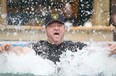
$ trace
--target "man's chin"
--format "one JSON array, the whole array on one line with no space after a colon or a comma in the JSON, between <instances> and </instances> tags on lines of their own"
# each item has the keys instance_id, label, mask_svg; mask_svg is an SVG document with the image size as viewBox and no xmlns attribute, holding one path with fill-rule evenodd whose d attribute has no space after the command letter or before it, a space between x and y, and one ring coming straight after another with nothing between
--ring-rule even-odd
<instances>
[{"instance_id":1,"label":"man's chin","mask_svg":"<svg viewBox=\"0 0 116 76\"><path fill-rule=\"evenodd\" d=\"M59 40L61 38L58 36L54 36L54 40Z\"/></svg>"},{"instance_id":2,"label":"man's chin","mask_svg":"<svg viewBox=\"0 0 116 76\"><path fill-rule=\"evenodd\" d=\"M57 43L61 42L61 39L57 38L56 39L55 37L54 42Z\"/></svg>"},{"instance_id":3,"label":"man's chin","mask_svg":"<svg viewBox=\"0 0 116 76\"><path fill-rule=\"evenodd\" d=\"M57 39L54 39L55 42L59 42L61 40Z\"/></svg>"}]
</instances>

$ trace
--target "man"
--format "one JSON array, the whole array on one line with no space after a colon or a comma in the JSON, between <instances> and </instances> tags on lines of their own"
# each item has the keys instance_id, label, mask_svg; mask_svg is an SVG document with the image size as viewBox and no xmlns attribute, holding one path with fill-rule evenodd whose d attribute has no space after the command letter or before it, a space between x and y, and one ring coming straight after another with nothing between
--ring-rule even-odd
<instances>
[{"instance_id":1,"label":"man","mask_svg":"<svg viewBox=\"0 0 116 76\"><path fill-rule=\"evenodd\" d=\"M53 14L50 14L46 17L45 22L45 29L47 37L47 41L40 41L31 45L32 47L36 52L36 54L41 55L41 56L46 58L49 59L55 63L60 61L59 59L61 54L63 53L61 52L64 52L68 50L73 51L77 51L77 48L81 49L85 46L87 45L79 42L75 43L71 41L64 41L65 29L64 21L64 17L62 15L55 13L51 13Z\"/></svg>"},{"instance_id":2,"label":"man","mask_svg":"<svg viewBox=\"0 0 116 76\"><path fill-rule=\"evenodd\" d=\"M64 17L62 15L55 13L51 13L53 14L48 14L50 15L46 16L45 23L45 29L47 37L47 41L39 41L35 43L31 43L27 46L29 47L18 47L20 46L14 47L9 44L7 44L0 46L0 52L4 52L4 51L8 52L12 50L12 51L16 52L16 54L24 53L24 54L29 52L27 51L31 49L30 48L34 49L37 55L39 55L44 58L46 58L54 62L54 63L59 62L60 62L59 57L60 59L60 56L62 53L67 51L67 50L75 52L77 52L79 48L81 50L84 46L88 46L86 44L79 42L75 42L75 43L71 41L64 41L65 30L64 21ZM110 50L111 48L111 53L110 55L116 54L116 44L109 44Z\"/></svg>"},{"instance_id":3,"label":"man","mask_svg":"<svg viewBox=\"0 0 116 76\"><path fill-rule=\"evenodd\" d=\"M26 53L27 49L28 50L30 49L28 48L29 47L31 48L35 50L36 54L42 56L40 57L46 58L54 62L55 63L60 61L59 59L61 54L63 53L61 52L66 52L67 50L76 52L78 47L80 49L82 49L85 45L86 47L86 44L79 42L73 43L75 42L69 41L64 41L65 27L64 22L64 18L61 14L53 13L51 15L50 13L47 17L46 15L45 24L45 29L47 37L47 41L39 41L35 43L30 43L28 46L28 47L24 47L23 48L21 47L14 47L8 44L6 45L1 46L0 49L1 52L12 50L17 53Z\"/></svg>"},{"instance_id":4,"label":"man","mask_svg":"<svg viewBox=\"0 0 116 76\"><path fill-rule=\"evenodd\" d=\"M73 14L74 14L73 6L73 2L70 2L66 3L63 9L64 16L66 17L66 20L73 20L74 18Z\"/></svg>"}]
</instances>

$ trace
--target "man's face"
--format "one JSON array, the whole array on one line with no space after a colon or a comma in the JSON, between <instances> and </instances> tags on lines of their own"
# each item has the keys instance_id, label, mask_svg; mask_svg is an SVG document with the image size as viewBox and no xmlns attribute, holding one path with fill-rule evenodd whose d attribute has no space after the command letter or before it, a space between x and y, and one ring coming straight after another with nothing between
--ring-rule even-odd
<instances>
[{"instance_id":1,"label":"man's face","mask_svg":"<svg viewBox=\"0 0 116 76\"><path fill-rule=\"evenodd\" d=\"M63 11L66 17L68 18L72 17L73 13L72 7L71 4L67 3L64 8Z\"/></svg>"},{"instance_id":2,"label":"man's face","mask_svg":"<svg viewBox=\"0 0 116 76\"><path fill-rule=\"evenodd\" d=\"M46 32L48 40L50 43L59 44L63 41L64 33L65 35L65 26L64 25L57 22L55 22L51 24L46 27Z\"/></svg>"}]
</instances>

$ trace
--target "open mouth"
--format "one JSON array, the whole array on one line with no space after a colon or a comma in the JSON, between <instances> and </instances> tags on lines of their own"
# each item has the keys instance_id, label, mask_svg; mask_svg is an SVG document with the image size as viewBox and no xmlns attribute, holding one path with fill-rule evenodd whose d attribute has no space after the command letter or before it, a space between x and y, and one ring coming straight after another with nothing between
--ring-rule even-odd
<instances>
[{"instance_id":1,"label":"open mouth","mask_svg":"<svg viewBox=\"0 0 116 76\"><path fill-rule=\"evenodd\" d=\"M59 33L54 33L54 35L59 35Z\"/></svg>"}]
</instances>

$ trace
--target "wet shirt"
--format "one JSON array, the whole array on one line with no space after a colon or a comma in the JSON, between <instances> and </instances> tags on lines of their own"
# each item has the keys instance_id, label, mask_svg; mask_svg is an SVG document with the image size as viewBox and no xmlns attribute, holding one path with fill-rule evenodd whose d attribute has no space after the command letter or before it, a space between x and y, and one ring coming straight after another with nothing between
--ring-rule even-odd
<instances>
[{"instance_id":1,"label":"wet shirt","mask_svg":"<svg viewBox=\"0 0 116 76\"><path fill-rule=\"evenodd\" d=\"M81 50L85 45L86 47L86 44L79 42L65 41L58 45L52 44L47 41L39 41L35 43L33 43L31 44L31 48L35 50L36 54L42 56L40 57L46 58L54 62L55 63L61 61L59 59L61 54L64 52L68 51L67 50L75 52L77 52L77 48Z\"/></svg>"}]
</instances>

